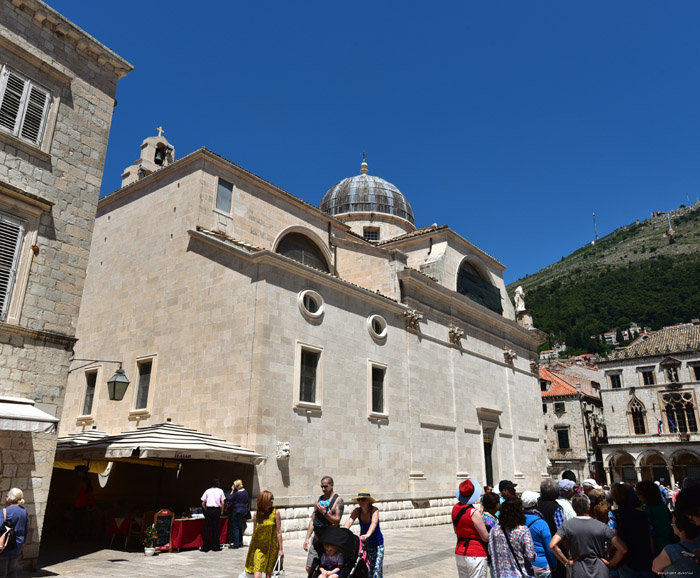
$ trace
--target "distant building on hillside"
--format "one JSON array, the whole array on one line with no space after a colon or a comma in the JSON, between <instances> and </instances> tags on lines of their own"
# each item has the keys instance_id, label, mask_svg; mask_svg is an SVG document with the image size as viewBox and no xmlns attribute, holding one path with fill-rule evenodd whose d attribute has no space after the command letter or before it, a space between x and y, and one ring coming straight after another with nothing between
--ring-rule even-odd
<instances>
[{"instance_id":1,"label":"distant building on hillside","mask_svg":"<svg viewBox=\"0 0 700 578\"><path fill-rule=\"evenodd\" d=\"M700 321L695 320L689 324L664 328L652 334L643 334L629 346L617 349L606 359L599 362L599 369L603 383L602 398L608 417L608 443L601 449L609 481L657 480L667 483L681 480L686 476L700 476L700 457L698 427L698 397L700 393Z\"/></svg>"},{"instance_id":2,"label":"distant building on hillside","mask_svg":"<svg viewBox=\"0 0 700 578\"><path fill-rule=\"evenodd\" d=\"M558 358L558 353L555 349L551 349L549 350L544 350L540 352L539 356L541 361L556 359Z\"/></svg>"}]
</instances>

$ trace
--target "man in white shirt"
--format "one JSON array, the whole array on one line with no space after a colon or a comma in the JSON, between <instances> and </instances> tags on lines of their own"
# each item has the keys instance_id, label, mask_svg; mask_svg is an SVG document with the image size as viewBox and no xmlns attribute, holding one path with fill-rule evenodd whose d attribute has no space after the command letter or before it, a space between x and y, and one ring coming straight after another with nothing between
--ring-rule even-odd
<instances>
[{"instance_id":1,"label":"man in white shirt","mask_svg":"<svg viewBox=\"0 0 700 578\"><path fill-rule=\"evenodd\" d=\"M574 518L576 514L571 504L571 499L574 493L574 489L575 485L573 481L566 479L564 479L558 482L559 493L559 497L556 501L562 508L564 516L564 521Z\"/></svg>"},{"instance_id":2,"label":"man in white shirt","mask_svg":"<svg viewBox=\"0 0 700 578\"><path fill-rule=\"evenodd\" d=\"M202 546L200 551L207 552L211 550L216 551L221 551L219 536L219 523L221 515L223 511L225 500L225 495L220 486L219 480L215 478L212 482L212 486L202 494L201 500L205 518L205 526Z\"/></svg>"}]
</instances>

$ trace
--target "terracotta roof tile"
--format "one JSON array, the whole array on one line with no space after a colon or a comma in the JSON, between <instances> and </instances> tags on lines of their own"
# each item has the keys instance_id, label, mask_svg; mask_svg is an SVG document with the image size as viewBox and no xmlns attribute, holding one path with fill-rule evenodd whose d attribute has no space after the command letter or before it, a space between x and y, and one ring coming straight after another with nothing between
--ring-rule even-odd
<instances>
[{"instance_id":1,"label":"terracotta roof tile","mask_svg":"<svg viewBox=\"0 0 700 578\"><path fill-rule=\"evenodd\" d=\"M646 334L641 336L628 346L616 349L607 357L605 361L643 357L664 355L698 351L700 347L700 325L692 324L666 327L652 334Z\"/></svg>"},{"instance_id":2,"label":"terracotta roof tile","mask_svg":"<svg viewBox=\"0 0 700 578\"><path fill-rule=\"evenodd\" d=\"M539 371L540 379L543 379L552 384L549 390L541 392L541 397L550 397L570 395L578 395L578 392L575 387L571 386L555 374L544 368L540 367Z\"/></svg>"}]
</instances>

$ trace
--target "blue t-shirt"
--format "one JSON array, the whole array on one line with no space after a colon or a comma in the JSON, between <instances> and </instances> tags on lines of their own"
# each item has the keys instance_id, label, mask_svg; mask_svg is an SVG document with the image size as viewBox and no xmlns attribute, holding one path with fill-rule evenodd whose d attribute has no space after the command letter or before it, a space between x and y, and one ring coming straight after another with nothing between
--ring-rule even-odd
<instances>
[{"instance_id":1,"label":"blue t-shirt","mask_svg":"<svg viewBox=\"0 0 700 578\"><path fill-rule=\"evenodd\" d=\"M3 558L18 558L22 552L24 541L28 531L28 516L26 511L22 506L12 505L6 508L7 515L7 519L14 528L16 537L17 544L15 548L6 548L0 555Z\"/></svg>"}]
</instances>

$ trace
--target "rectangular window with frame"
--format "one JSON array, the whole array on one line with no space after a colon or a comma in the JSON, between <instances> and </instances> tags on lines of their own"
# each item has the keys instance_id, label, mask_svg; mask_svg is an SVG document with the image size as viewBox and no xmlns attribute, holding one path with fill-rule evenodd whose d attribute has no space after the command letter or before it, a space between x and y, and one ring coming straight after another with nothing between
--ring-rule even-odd
<instances>
[{"instance_id":1,"label":"rectangular window with frame","mask_svg":"<svg viewBox=\"0 0 700 578\"><path fill-rule=\"evenodd\" d=\"M640 372L642 380L643 385L655 385L656 382L654 369L652 367L648 368L640 368Z\"/></svg>"},{"instance_id":2,"label":"rectangular window with frame","mask_svg":"<svg viewBox=\"0 0 700 578\"><path fill-rule=\"evenodd\" d=\"M91 415L94 401L98 373L96 369L95 371L91 371L85 372L85 392L82 415L87 416Z\"/></svg>"},{"instance_id":3,"label":"rectangular window with frame","mask_svg":"<svg viewBox=\"0 0 700 578\"><path fill-rule=\"evenodd\" d=\"M548 411L548 407L546 403L542 403L542 408L543 414L546 414Z\"/></svg>"},{"instance_id":4,"label":"rectangular window with frame","mask_svg":"<svg viewBox=\"0 0 700 578\"><path fill-rule=\"evenodd\" d=\"M377 227L363 227L363 236L366 240L371 241L380 241L380 229Z\"/></svg>"},{"instance_id":5,"label":"rectangular window with frame","mask_svg":"<svg viewBox=\"0 0 700 578\"><path fill-rule=\"evenodd\" d=\"M695 364L697 365L692 365L690 368L694 381L700 381L700 364Z\"/></svg>"},{"instance_id":6,"label":"rectangular window with frame","mask_svg":"<svg viewBox=\"0 0 700 578\"><path fill-rule=\"evenodd\" d=\"M7 131L16 137L37 146L41 144L51 99L49 91L25 77L5 66L0 74L0 129Z\"/></svg>"},{"instance_id":7,"label":"rectangular window with frame","mask_svg":"<svg viewBox=\"0 0 700 578\"><path fill-rule=\"evenodd\" d=\"M319 403L318 390L319 365L321 352L317 350L308 349L302 347L301 351L300 360L299 391L299 401L305 403L315 404Z\"/></svg>"},{"instance_id":8,"label":"rectangular window with frame","mask_svg":"<svg viewBox=\"0 0 700 578\"><path fill-rule=\"evenodd\" d=\"M216 204L216 209L226 214L230 214L232 206L233 188L233 184L220 178L218 180Z\"/></svg>"},{"instance_id":9,"label":"rectangular window with frame","mask_svg":"<svg viewBox=\"0 0 700 578\"><path fill-rule=\"evenodd\" d=\"M6 320L11 295L17 272L22 244L24 238L25 226L23 222L0 212L0 321Z\"/></svg>"},{"instance_id":10,"label":"rectangular window with frame","mask_svg":"<svg viewBox=\"0 0 700 578\"><path fill-rule=\"evenodd\" d=\"M566 406L565 402L555 402L554 405L554 409L555 413L564 413L566 410Z\"/></svg>"},{"instance_id":11,"label":"rectangular window with frame","mask_svg":"<svg viewBox=\"0 0 700 578\"><path fill-rule=\"evenodd\" d=\"M386 374L387 370L386 366L370 363L371 395L371 400L370 413L373 414L386 415Z\"/></svg>"},{"instance_id":12,"label":"rectangular window with frame","mask_svg":"<svg viewBox=\"0 0 700 578\"><path fill-rule=\"evenodd\" d=\"M562 428L557 429L558 449L570 449L569 431L568 428Z\"/></svg>"},{"instance_id":13,"label":"rectangular window with frame","mask_svg":"<svg viewBox=\"0 0 700 578\"><path fill-rule=\"evenodd\" d=\"M609 374L608 376L610 383L612 389L617 389L622 388L622 383L621 374L617 373L615 374Z\"/></svg>"},{"instance_id":14,"label":"rectangular window with frame","mask_svg":"<svg viewBox=\"0 0 700 578\"><path fill-rule=\"evenodd\" d=\"M153 362L149 359L138 362L138 378L136 400L134 409L148 409L149 390L150 391Z\"/></svg>"}]
</instances>

